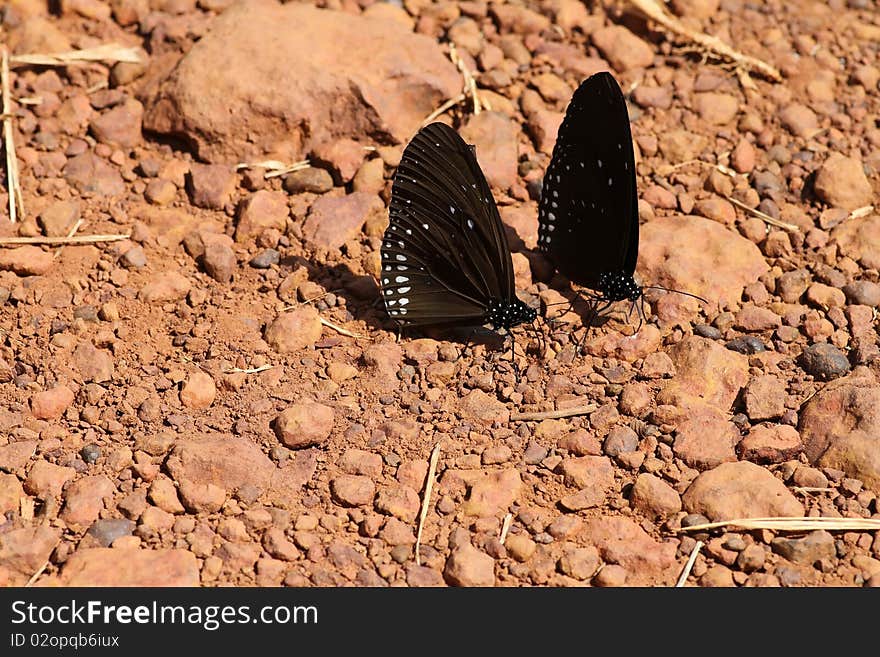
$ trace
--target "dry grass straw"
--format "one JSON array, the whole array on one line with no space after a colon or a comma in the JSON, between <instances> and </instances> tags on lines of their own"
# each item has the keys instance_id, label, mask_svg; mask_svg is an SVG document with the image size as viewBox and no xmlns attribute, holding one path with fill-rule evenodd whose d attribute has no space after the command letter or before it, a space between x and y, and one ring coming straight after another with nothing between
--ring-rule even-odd
<instances>
[{"instance_id":1,"label":"dry grass straw","mask_svg":"<svg viewBox=\"0 0 880 657\"><path fill-rule=\"evenodd\" d=\"M89 244L103 242L111 242L124 240L129 238L130 234L102 234L97 235L76 235L52 237L45 236L29 237L6 237L0 238L0 246L33 245L62 245Z\"/></svg>"},{"instance_id":2,"label":"dry grass straw","mask_svg":"<svg viewBox=\"0 0 880 657\"><path fill-rule=\"evenodd\" d=\"M18 214L25 215L19 179L19 169L15 150L10 83L9 52L4 46L0 55L0 86L2 86L3 141L6 158L7 188L9 200L9 215L11 223L16 223Z\"/></svg>"},{"instance_id":3,"label":"dry grass straw","mask_svg":"<svg viewBox=\"0 0 880 657\"><path fill-rule=\"evenodd\" d=\"M81 219L78 219L68 232L67 238L71 238L76 235L76 234L83 224L85 220ZM53 257L56 259L60 256L64 249L64 245L62 245L57 248Z\"/></svg>"},{"instance_id":4,"label":"dry grass straw","mask_svg":"<svg viewBox=\"0 0 880 657\"><path fill-rule=\"evenodd\" d=\"M420 560L420 547L424 524L426 519L429 507L430 499L433 488L441 447L441 443L438 442L433 449L430 456L428 473L427 474L424 493L422 502L417 530L415 546L415 560L417 565L421 565Z\"/></svg>"},{"instance_id":5,"label":"dry grass straw","mask_svg":"<svg viewBox=\"0 0 880 657\"><path fill-rule=\"evenodd\" d=\"M458 54L455 44L450 42L449 47L449 58L463 76L463 92L446 101L425 118L422 122L420 127L425 127L450 109L470 98L472 102L473 114L478 115L485 109L489 111L492 109L490 103L480 96L473 73L469 69L462 58Z\"/></svg>"},{"instance_id":6,"label":"dry grass straw","mask_svg":"<svg viewBox=\"0 0 880 657\"><path fill-rule=\"evenodd\" d=\"M533 421L549 419L559 419L589 414L597 410L598 406L594 404L587 404L587 405L560 410L539 412L515 413L511 413L510 418L511 421Z\"/></svg>"},{"instance_id":7,"label":"dry grass straw","mask_svg":"<svg viewBox=\"0 0 880 657\"><path fill-rule=\"evenodd\" d=\"M114 62L139 63L141 60L138 47L128 47L113 43L90 48L56 53L36 53L11 56L10 62L13 66L22 65L49 66L65 66L72 63L83 62Z\"/></svg>"},{"instance_id":8,"label":"dry grass straw","mask_svg":"<svg viewBox=\"0 0 880 657\"><path fill-rule=\"evenodd\" d=\"M628 0L627 4L638 13L659 24L662 28L679 37L686 39L695 45L706 54L718 57L731 62L742 72L740 79L743 86L753 87L754 83L748 79L747 72L751 71L756 72L775 82L782 82L782 76L779 70L764 61L744 54L734 49L716 37L690 29L673 16L668 13L661 3L656 0Z\"/></svg>"},{"instance_id":9,"label":"dry grass straw","mask_svg":"<svg viewBox=\"0 0 880 657\"><path fill-rule=\"evenodd\" d=\"M499 541L502 546L505 542L510 529L512 523L513 517L512 513L507 513L504 518L503 521L499 537Z\"/></svg>"},{"instance_id":10,"label":"dry grass straw","mask_svg":"<svg viewBox=\"0 0 880 657\"><path fill-rule=\"evenodd\" d=\"M239 163L235 165L235 170L255 168L261 168L265 169L264 178L269 179L282 176L300 170L311 168L311 164L309 160L303 160L290 164L275 160L266 160L262 161L249 163Z\"/></svg>"},{"instance_id":11,"label":"dry grass straw","mask_svg":"<svg viewBox=\"0 0 880 657\"><path fill-rule=\"evenodd\" d=\"M674 587L683 587L687 579L691 572L697 557L701 549L704 545L702 541L697 541Z\"/></svg>"},{"instance_id":12,"label":"dry grass straw","mask_svg":"<svg viewBox=\"0 0 880 657\"><path fill-rule=\"evenodd\" d=\"M858 208L849 213L848 219L855 219L860 218L866 216L870 214L874 211L874 205L869 205Z\"/></svg>"},{"instance_id":13,"label":"dry grass straw","mask_svg":"<svg viewBox=\"0 0 880 657\"><path fill-rule=\"evenodd\" d=\"M880 519L868 518L799 517L759 517L751 518L735 519L690 526L680 528L680 532L704 531L721 528L734 528L748 530L765 530L789 532L801 532L818 530L835 531L875 531L880 530Z\"/></svg>"},{"instance_id":14,"label":"dry grass straw","mask_svg":"<svg viewBox=\"0 0 880 657\"><path fill-rule=\"evenodd\" d=\"M255 368L248 368L246 369L234 367L223 371L224 374L240 373L245 374L254 374L262 372L276 367L275 365L268 364Z\"/></svg>"},{"instance_id":15,"label":"dry grass straw","mask_svg":"<svg viewBox=\"0 0 880 657\"><path fill-rule=\"evenodd\" d=\"M356 338L364 338L369 337L364 335L352 332L327 320L324 318L319 316L319 319L322 325L327 327L337 332L342 335L349 337Z\"/></svg>"},{"instance_id":16,"label":"dry grass straw","mask_svg":"<svg viewBox=\"0 0 880 657\"><path fill-rule=\"evenodd\" d=\"M730 196L724 195L727 200L736 206L769 224L783 229L790 232L800 232L799 226L781 221L772 217L761 211L751 207L740 201Z\"/></svg>"}]
</instances>

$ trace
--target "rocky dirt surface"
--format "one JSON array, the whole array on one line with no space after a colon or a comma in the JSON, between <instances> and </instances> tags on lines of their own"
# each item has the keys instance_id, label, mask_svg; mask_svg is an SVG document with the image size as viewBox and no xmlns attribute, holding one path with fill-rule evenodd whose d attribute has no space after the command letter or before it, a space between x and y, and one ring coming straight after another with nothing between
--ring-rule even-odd
<instances>
[{"instance_id":1,"label":"rocky dirt surface","mask_svg":"<svg viewBox=\"0 0 880 657\"><path fill-rule=\"evenodd\" d=\"M81 220L78 235L129 234L124 241L59 247L0 248L0 584L23 585L508 586L673 585L698 540L705 542L686 584L701 586L855 586L880 584L880 536L875 532L680 531L690 524L741 517L790 516L880 518L880 386L875 308L880 304L880 213L868 210L880 189L880 11L875 0L673 0L669 6L688 28L710 33L781 70L782 82L738 73L614 6L570 0L385 2L334 0L312 4L214 0L10 0L1 9L0 39L16 54L51 53L114 43L140 48L142 63L77 63L62 67L12 67L13 124L26 214L18 224L2 221L3 236L61 236ZM518 332L517 376L501 339L486 331L462 356L462 337L434 331L397 338L378 301L376 279L391 178L406 141L430 113L462 91L462 73L450 59L450 47L475 80L485 110L476 115L470 96L442 116L475 145L509 231L520 296L548 316L558 316L569 287L536 252L537 198L564 108L578 82L598 70L612 70L630 98L640 186L640 280L698 294L710 302L650 290L650 320L637 333L624 303L588 335L575 313L539 325L543 340ZM413 548L431 452L442 444L417 565ZM313 166L277 176L238 163L307 161ZM592 412L560 419L522 420L523 414L587 407Z\"/></svg>"}]
</instances>

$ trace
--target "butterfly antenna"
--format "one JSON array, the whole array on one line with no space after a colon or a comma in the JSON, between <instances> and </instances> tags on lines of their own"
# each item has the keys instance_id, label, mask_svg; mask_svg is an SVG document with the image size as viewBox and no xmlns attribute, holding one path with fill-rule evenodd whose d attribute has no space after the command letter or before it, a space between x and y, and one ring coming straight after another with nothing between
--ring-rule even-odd
<instances>
[{"instance_id":1,"label":"butterfly antenna","mask_svg":"<svg viewBox=\"0 0 880 657\"><path fill-rule=\"evenodd\" d=\"M475 328L470 331L467 337L464 345L461 351L456 359L456 362L463 357L470 346L474 335L476 334L477 329Z\"/></svg>"},{"instance_id":2,"label":"butterfly antenna","mask_svg":"<svg viewBox=\"0 0 880 657\"><path fill-rule=\"evenodd\" d=\"M675 293L694 298L698 300L708 304L710 302L704 298L694 294L661 286L652 285L650 286L643 286L643 289L655 289L672 293Z\"/></svg>"}]
</instances>

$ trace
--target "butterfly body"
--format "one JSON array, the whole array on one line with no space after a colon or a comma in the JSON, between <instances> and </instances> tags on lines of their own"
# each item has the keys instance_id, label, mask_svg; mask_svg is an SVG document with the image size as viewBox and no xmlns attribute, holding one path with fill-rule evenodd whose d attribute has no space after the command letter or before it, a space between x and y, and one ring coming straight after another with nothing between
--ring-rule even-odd
<instances>
[{"instance_id":1,"label":"butterfly body","mask_svg":"<svg viewBox=\"0 0 880 657\"><path fill-rule=\"evenodd\" d=\"M583 82L573 95L559 130L551 161L545 174L539 211L539 249L549 257L559 271L573 282L597 291L603 301L639 300L643 290L634 278L638 252L639 230L635 162L628 114L624 97L617 83L609 73L596 73Z\"/></svg>"},{"instance_id":2,"label":"butterfly body","mask_svg":"<svg viewBox=\"0 0 880 657\"><path fill-rule=\"evenodd\" d=\"M535 320L536 312L516 297L511 256L501 220L490 189L477 162L473 149L451 128L441 123L433 123L421 130L406 147L393 180L388 225L382 240L380 280L386 311L400 326L472 326L490 324L494 329L507 328Z\"/></svg>"}]
</instances>

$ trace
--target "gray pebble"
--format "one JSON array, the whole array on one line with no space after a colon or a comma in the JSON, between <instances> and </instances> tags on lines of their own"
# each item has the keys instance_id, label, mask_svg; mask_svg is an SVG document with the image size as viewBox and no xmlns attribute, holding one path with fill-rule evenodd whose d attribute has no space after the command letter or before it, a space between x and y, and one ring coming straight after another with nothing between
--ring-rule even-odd
<instances>
[{"instance_id":1,"label":"gray pebble","mask_svg":"<svg viewBox=\"0 0 880 657\"><path fill-rule=\"evenodd\" d=\"M135 523L130 520L129 519L99 519L90 527L87 533L93 537L104 547L108 547L118 538L131 535L135 527Z\"/></svg>"},{"instance_id":2,"label":"gray pebble","mask_svg":"<svg viewBox=\"0 0 880 657\"><path fill-rule=\"evenodd\" d=\"M617 426L612 428L605 440L603 446L603 451L608 455L612 457L616 457L625 452L632 452L637 449L639 441L638 435L630 428L626 426Z\"/></svg>"},{"instance_id":3,"label":"gray pebble","mask_svg":"<svg viewBox=\"0 0 880 657\"><path fill-rule=\"evenodd\" d=\"M748 355L766 351L766 347L760 339L754 336L743 336L734 339L726 343L726 348L736 352Z\"/></svg>"},{"instance_id":4,"label":"gray pebble","mask_svg":"<svg viewBox=\"0 0 880 657\"><path fill-rule=\"evenodd\" d=\"M681 521L681 527L688 527L705 524L709 523L709 519L701 514L693 513L685 516Z\"/></svg>"},{"instance_id":5,"label":"gray pebble","mask_svg":"<svg viewBox=\"0 0 880 657\"><path fill-rule=\"evenodd\" d=\"M530 198L535 201L539 201L541 197L543 186L543 179L534 179L527 182L526 187L528 193Z\"/></svg>"},{"instance_id":6,"label":"gray pebble","mask_svg":"<svg viewBox=\"0 0 880 657\"><path fill-rule=\"evenodd\" d=\"M74 311L74 317L82 319L89 322L98 322L98 316L96 308L90 304L77 307Z\"/></svg>"},{"instance_id":7,"label":"gray pebble","mask_svg":"<svg viewBox=\"0 0 880 657\"><path fill-rule=\"evenodd\" d=\"M694 326L694 333L702 337L713 339L720 339L722 336L721 332L716 328L707 324L698 324Z\"/></svg>"},{"instance_id":8,"label":"gray pebble","mask_svg":"<svg viewBox=\"0 0 880 657\"><path fill-rule=\"evenodd\" d=\"M526 464L533 465L539 464L548 455L548 450L539 444L533 441L531 441L528 445L524 453L523 459Z\"/></svg>"},{"instance_id":9,"label":"gray pebble","mask_svg":"<svg viewBox=\"0 0 880 657\"><path fill-rule=\"evenodd\" d=\"M140 246L134 246L126 251L121 257L121 261L124 267L134 269L142 269L147 263L146 255L144 249Z\"/></svg>"},{"instance_id":10,"label":"gray pebble","mask_svg":"<svg viewBox=\"0 0 880 657\"><path fill-rule=\"evenodd\" d=\"M333 179L330 173L324 169L316 167L310 167L305 169L293 172L287 175L284 179L283 186L284 190L290 194L298 194L303 192L320 193L324 193L333 188Z\"/></svg>"},{"instance_id":11,"label":"gray pebble","mask_svg":"<svg viewBox=\"0 0 880 657\"><path fill-rule=\"evenodd\" d=\"M850 364L845 354L835 346L829 343L817 343L806 348L801 355L800 362L801 367L808 373L819 379L826 380L835 379L848 373L851 368Z\"/></svg>"},{"instance_id":12,"label":"gray pebble","mask_svg":"<svg viewBox=\"0 0 880 657\"><path fill-rule=\"evenodd\" d=\"M254 256L250 261L251 266L258 269L267 269L274 265L278 264L280 260L280 254L277 250L269 248Z\"/></svg>"},{"instance_id":13,"label":"gray pebble","mask_svg":"<svg viewBox=\"0 0 880 657\"><path fill-rule=\"evenodd\" d=\"M102 453L100 448L97 444L89 443L81 448L80 453L81 456L84 461L89 464L94 464L100 457Z\"/></svg>"},{"instance_id":14,"label":"gray pebble","mask_svg":"<svg viewBox=\"0 0 880 657\"><path fill-rule=\"evenodd\" d=\"M843 291L850 303L875 307L880 305L880 284L865 280L859 280L848 284L843 287Z\"/></svg>"}]
</instances>

